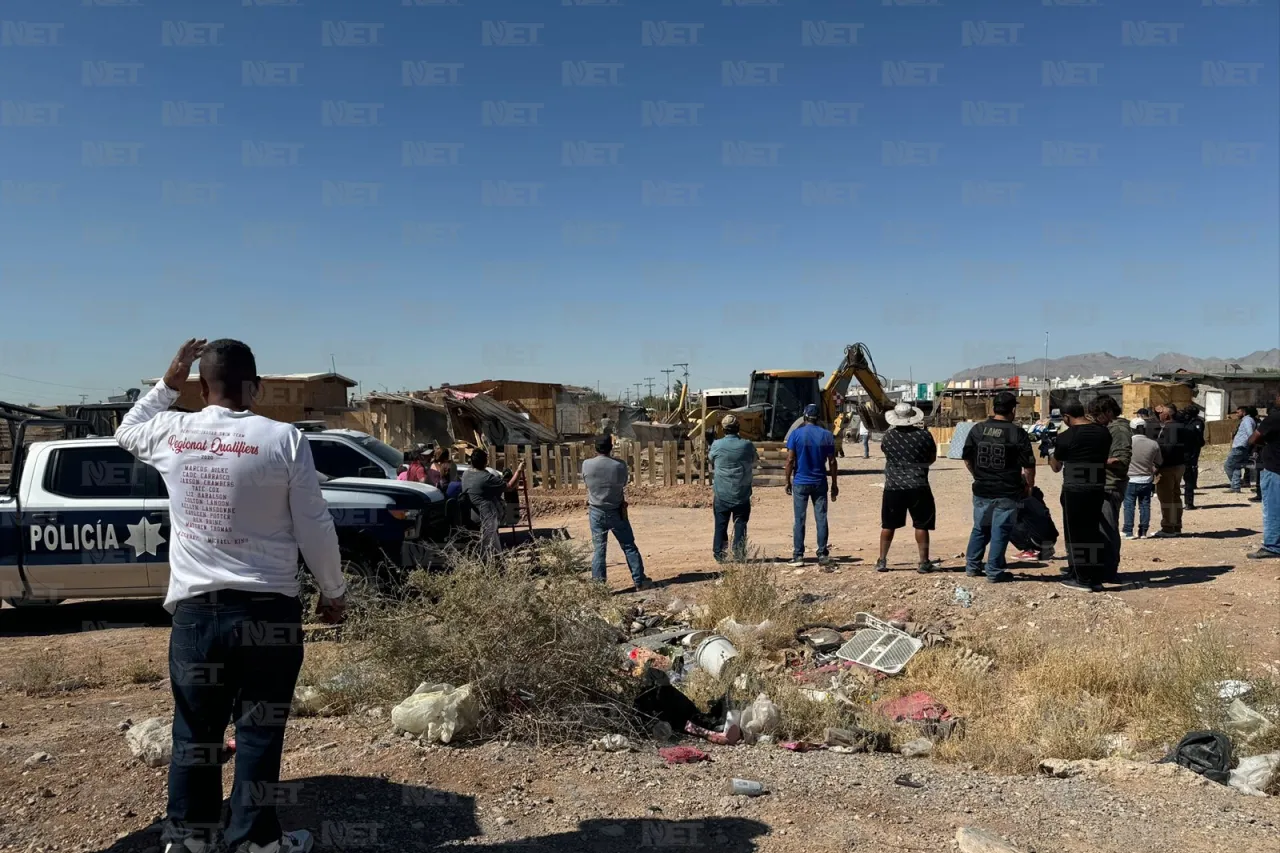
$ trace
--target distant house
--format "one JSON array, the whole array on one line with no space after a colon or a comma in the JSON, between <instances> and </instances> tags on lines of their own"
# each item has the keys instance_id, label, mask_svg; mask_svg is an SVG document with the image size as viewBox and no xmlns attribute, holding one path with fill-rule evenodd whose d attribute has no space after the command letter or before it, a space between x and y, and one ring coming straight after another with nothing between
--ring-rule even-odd
<instances>
[{"instance_id":1,"label":"distant house","mask_svg":"<svg viewBox=\"0 0 1280 853\"><path fill-rule=\"evenodd\" d=\"M253 411L273 419L290 423L306 420L323 420L325 415L349 408L348 391L359 383L335 372L321 373L275 374L263 374L259 396L253 402ZM198 410L204 407L197 374L191 374L181 389L177 405L188 410ZM160 379L142 380L149 386L154 386Z\"/></svg>"},{"instance_id":2,"label":"distant house","mask_svg":"<svg viewBox=\"0 0 1280 853\"><path fill-rule=\"evenodd\" d=\"M1264 410L1273 404L1280 389L1280 371L1268 371L1217 373L1207 373L1188 371L1180 369L1161 378L1190 385L1194 392L1194 402L1203 409L1206 421L1223 420L1239 406L1255 406Z\"/></svg>"}]
</instances>

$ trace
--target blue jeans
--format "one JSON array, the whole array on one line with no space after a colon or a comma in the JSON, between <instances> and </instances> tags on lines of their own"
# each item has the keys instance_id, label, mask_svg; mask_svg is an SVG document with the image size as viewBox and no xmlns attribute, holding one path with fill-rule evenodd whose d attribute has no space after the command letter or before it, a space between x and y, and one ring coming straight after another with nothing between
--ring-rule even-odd
<instances>
[{"instance_id":1,"label":"blue jeans","mask_svg":"<svg viewBox=\"0 0 1280 853\"><path fill-rule=\"evenodd\" d=\"M862 437L861 441L863 446L864 454L864 458L869 458L870 454L869 448L870 442L870 433Z\"/></svg>"},{"instance_id":2,"label":"blue jeans","mask_svg":"<svg viewBox=\"0 0 1280 853\"><path fill-rule=\"evenodd\" d=\"M623 516L621 510L589 507L589 522L593 542L592 575L594 580L603 582L607 579L606 570L606 557L608 534L612 532L623 552L634 583L639 584L646 579L642 558L636 546L633 531L628 519Z\"/></svg>"},{"instance_id":3,"label":"blue jeans","mask_svg":"<svg viewBox=\"0 0 1280 853\"><path fill-rule=\"evenodd\" d=\"M793 558L803 557L804 550L805 530L808 505L812 500L817 531L817 557L828 557L828 521L827 517L828 501L826 481L820 484L793 484L792 490L794 515L793 530Z\"/></svg>"},{"instance_id":4,"label":"blue jeans","mask_svg":"<svg viewBox=\"0 0 1280 853\"><path fill-rule=\"evenodd\" d=\"M1136 483L1130 482L1127 486L1124 501L1124 518L1122 530L1124 534L1132 534L1134 529L1135 503L1138 509L1138 535L1143 536L1147 534L1150 522L1151 506L1151 499L1155 490L1153 483Z\"/></svg>"},{"instance_id":5,"label":"blue jeans","mask_svg":"<svg viewBox=\"0 0 1280 853\"><path fill-rule=\"evenodd\" d=\"M1280 554L1280 474L1263 468L1258 476L1261 487L1263 518L1263 538L1262 549Z\"/></svg>"},{"instance_id":6,"label":"blue jeans","mask_svg":"<svg viewBox=\"0 0 1280 853\"><path fill-rule=\"evenodd\" d=\"M220 755L228 722L235 720L236 744L229 822L223 838L229 850L249 841L264 846L282 837L275 806L296 803L297 784L280 785L281 758L286 724L303 656L300 601L284 595L224 590L179 602L174 612L169 651L169 667L174 706L172 759L168 770L168 802L164 841L174 843L190 837L212 843L222 818L222 771Z\"/></svg>"},{"instance_id":7,"label":"blue jeans","mask_svg":"<svg viewBox=\"0 0 1280 853\"><path fill-rule=\"evenodd\" d=\"M1017 516L1018 501L1013 498L986 498L973 496L973 512L974 524L969 541L966 556L966 574L975 575L982 573L984 551L987 555L985 572L988 578L998 576L1005 568L1005 553Z\"/></svg>"},{"instance_id":8,"label":"blue jeans","mask_svg":"<svg viewBox=\"0 0 1280 853\"><path fill-rule=\"evenodd\" d=\"M1229 478L1231 492L1239 492L1241 488L1242 473L1249 462L1250 452L1248 447L1231 448L1224 464L1224 470Z\"/></svg>"},{"instance_id":9,"label":"blue jeans","mask_svg":"<svg viewBox=\"0 0 1280 853\"><path fill-rule=\"evenodd\" d=\"M728 526L732 516L734 526L733 542L734 558L741 560L746 556L747 528L751 510L750 498L739 504L728 504L717 498L714 503L714 520L713 555L718 562L723 559L728 537Z\"/></svg>"}]
</instances>

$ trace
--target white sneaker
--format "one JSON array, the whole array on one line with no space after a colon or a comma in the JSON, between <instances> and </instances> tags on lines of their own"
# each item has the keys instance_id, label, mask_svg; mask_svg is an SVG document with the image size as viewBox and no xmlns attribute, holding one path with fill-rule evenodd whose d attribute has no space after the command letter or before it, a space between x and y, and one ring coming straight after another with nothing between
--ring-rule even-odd
<instances>
[{"instance_id":1,"label":"white sneaker","mask_svg":"<svg viewBox=\"0 0 1280 853\"><path fill-rule=\"evenodd\" d=\"M250 843L248 847L249 853L310 853L314 844L312 834L305 830L295 830L284 834L280 841L275 841L265 846Z\"/></svg>"},{"instance_id":2,"label":"white sneaker","mask_svg":"<svg viewBox=\"0 0 1280 853\"><path fill-rule=\"evenodd\" d=\"M209 853L213 850L213 846L205 842L193 839L186 839L181 842L171 842L167 843L164 849L164 853Z\"/></svg>"},{"instance_id":3,"label":"white sneaker","mask_svg":"<svg viewBox=\"0 0 1280 853\"><path fill-rule=\"evenodd\" d=\"M803 558L793 558L788 564L789 566L794 567L802 567L806 565Z\"/></svg>"},{"instance_id":4,"label":"white sneaker","mask_svg":"<svg viewBox=\"0 0 1280 853\"><path fill-rule=\"evenodd\" d=\"M1128 540L1132 540L1136 538L1133 533L1123 533L1122 531L1121 535L1123 539Z\"/></svg>"},{"instance_id":5,"label":"white sneaker","mask_svg":"<svg viewBox=\"0 0 1280 853\"><path fill-rule=\"evenodd\" d=\"M1167 532L1162 530L1149 534L1148 538L1175 538L1179 536L1179 534Z\"/></svg>"}]
</instances>

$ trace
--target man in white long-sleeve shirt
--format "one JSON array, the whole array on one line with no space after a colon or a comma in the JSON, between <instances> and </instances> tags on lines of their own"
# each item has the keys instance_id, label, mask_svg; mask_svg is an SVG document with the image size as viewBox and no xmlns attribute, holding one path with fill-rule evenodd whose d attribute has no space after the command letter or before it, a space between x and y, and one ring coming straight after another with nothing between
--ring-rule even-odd
<instances>
[{"instance_id":1,"label":"man in white long-sleeve shirt","mask_svg":"<svg viewBox=\"0 0 1280 853\"><path fill-rule=\"evenodd\" d=\"M127 413L116 435L119 445L160 472L170 498L170 581L164 607L174 614L169 653L171 687L175 706L165 841L167 853L212 852L221 823L222 780L220 754L227 723L234 718L236 730L235 774L224 840L229 850L253 853L288 853L311 850L311 835L302 831L282 834L276 811L285 725L303 656L297 567L299 549L321 590L320 618L340 622L346 602L337 538L306 439L296 428L249 412L260 381L251 349L237 340L191 340L183 344L162 380ZM200 386L206 408L196 413L169 412L196 359L200 359Z\"/></svg>"}]
</instances>

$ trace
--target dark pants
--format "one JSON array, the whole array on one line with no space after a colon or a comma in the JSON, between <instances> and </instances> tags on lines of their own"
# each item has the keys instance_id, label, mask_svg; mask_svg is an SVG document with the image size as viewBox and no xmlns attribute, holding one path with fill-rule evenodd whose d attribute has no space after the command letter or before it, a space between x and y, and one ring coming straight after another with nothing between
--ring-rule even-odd
<instances>
[{"instance_id":1,"label":"dark pants","mask_svg":"<svg viewBox=\"0 0 1280 853\"><path fill-rule=\"evenodd\" d=\"M723 559L728 536L728 527L731 517L734 525L733 544L734 557L740 561L746 557L747 527L751 511L750 499L738 504L727 504L717 498L714 503L714 517L713 556L718 561Z\"/></svg>"},{"instance_id":2,"label":"dark pants","mask_svg":"<svg viewBox=\"0 0 1280 853\"><path fill-rule=\"evenodd\" d=\"M1101 508L1101 531L1105 545L1105 551L1103 565L1103 580L1112 580L1117 576L1120 563L1122 539L1120 533L1126 486L1122 486L1119 490L1112 490L1107 492Z\"/></svg>"},{"instance_id":3,"label":"dark pants","mask_svg":"<svg viewBox=\"0 0 1280 853\"><path fill-rule=\"evenodd\" d=\"M1186 464L1183 477L1184 493L1184 506L1187 508L1194 508L1194 494L1198 484L1198 458L1193 459L1189 459Z\"/></svg>"},{"instance_id":4,"label":"dark pants","mask_svg":"<svg viewBox=\"0 0 1280 853\"><path fill-rule=\"evenodd\" d=\"M282 837L275 806L296 802L296 786L279 784L281 757L287 719L303 656L300 601L294 597L226 590L181 601L174 612L169 653L171 687L174 701L173 754L168 777L168 805L164 841L178 842L188 837L211 842L221 822L222 770L219 759L228 722L234 720L236 737L234 779L224 840L230 850L245 842L266 845Z\"/></svg>"},{"instance_id":5,"label":"dark pants","mask_svg":"<svg viewBox=\"0 0 1280 853\"><path fill-rule=\"evenodd\" d=\"M1104 576L1107 545L1102 530L1103 505L1106 501L1106 492L1095 489L1084 491L1063 491L1061 498L1068 563L1072 576L1081 583L1092 585L1100 584Z\"/></svg>"}]
</instances>

